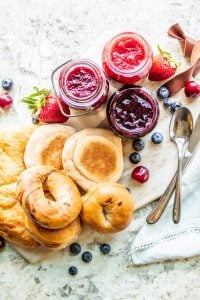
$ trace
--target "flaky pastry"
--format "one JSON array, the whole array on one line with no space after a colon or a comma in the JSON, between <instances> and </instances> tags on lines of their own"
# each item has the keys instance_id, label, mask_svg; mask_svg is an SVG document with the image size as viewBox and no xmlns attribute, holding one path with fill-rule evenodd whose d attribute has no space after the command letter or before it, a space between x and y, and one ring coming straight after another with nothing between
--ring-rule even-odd
<instances>
[{"instance_id":1,"label":"flaky pastry","mask_svg":"<svg viewBox=\"0 0 200 300\"><path fill-rule=\"evenodd\" d=\"M30 136L34 130L36 126L28 126L22 127L11 128L0 132L0 236L11 242L24 247L35 248L40 245L32 238L28 232L25 227L25 215L23 210L21 206L18 202L16 192L17 181L20 174L25 168L23 157L26 144Z\"/></svg>"}]
</instances>

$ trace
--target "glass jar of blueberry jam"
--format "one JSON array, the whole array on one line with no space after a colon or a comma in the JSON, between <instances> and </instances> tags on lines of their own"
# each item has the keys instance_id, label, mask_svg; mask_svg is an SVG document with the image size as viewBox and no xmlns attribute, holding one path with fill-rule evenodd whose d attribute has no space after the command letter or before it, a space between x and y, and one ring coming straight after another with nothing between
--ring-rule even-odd
<instances>
[{"instance_id":1,"label":"glass jar of blueberry jam","mask_svg":"<svg viewBox=\"0 0 200 300\"><path fill-rule=\"evenodd\" d=\"M52 82L55 91L54 78L54 73L60 68L61 68L58 79L58 92L62 99L74 110L82 110L91 111L99 107L103 103L107 100L107 97L109 85L108 81L104 73L96 63L88 59L78 59L69 61L64 64L56 69L52 74Z\"/></svg>"},{"instance_id":2,"label":"glass jar of blueberry jam","mask_svg":"<svg viewBox=\"0 0 200 300\"><path fill-rule=\"evenodd\" d=\"M112 130L117 134L123 137L134 138L141 137L152 131L156 124L158 119L159 113L159 108L157 100L154 97L148 90L142 87L138 86L131 86L129 87L125 87L118 90L112 95L107 104L107 119Z\"/></svg>"},{"instance_id":3,"label":"glass jar of blueberry jam","mask_svg":"<svg viewBox=\"0 0 200 300\"><path fill-rule=\"evenodd\" d=\"M110 40L108 41L103 50L102 57L102 62L103 68L108 78L112 81L113 85L117 86L121 86L125 84L129 85L134 84L147 76L152 65L152 50L150 46L143 37L136 33L132 32L124 32L115 36Z\"/></svg>"}]
</instances>

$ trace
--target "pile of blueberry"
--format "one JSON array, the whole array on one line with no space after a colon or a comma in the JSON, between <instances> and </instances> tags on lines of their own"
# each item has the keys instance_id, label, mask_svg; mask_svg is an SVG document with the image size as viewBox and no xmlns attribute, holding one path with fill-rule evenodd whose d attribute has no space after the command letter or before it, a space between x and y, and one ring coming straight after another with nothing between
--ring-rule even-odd
<instances>
[{"instance_id":1,"label":"pile of blueberry","mask_svg":"<svg viewBox=\"0 0 200 300\"><path fill-rule=\"evenodd\" d=\"M72 255L77 255L81 252L81 248L80 244L76 243L74 243L70 245L69 249ZM87 263L89 263L92 259L92 253L90 251L86 251L82 253L82 260ZM101 244L100 247L100 251L104 254L109 254L111 250L111 246L108 244ZM70 266L69 270L69 274L74 275L76 275L78 272L78 270L76 266Z\"/></svg>"},{"instance_id":2,"label":"pile of blueberry","mask_svg":"<svg viewBox=\"0 0 200 300\"><path fill-rule=\"evenodd\" d=\"M165 107L169 108L171 111L172 112L176 111L176 110L182 106L182 104L181 103L176 101L177 102L173 102L169 97L170 97L169 89L167 87L163 86L161 87L157 90L157 94L158 98L162 100Z\"/></svg>"},{"instance_id":3,"label":"pile of blueberry","mask_svg":"<svg viewBox=\"0 0 200 300\"><path fill-rule=\"evenodd\" d=\"M174 112L182 106L183 105L179 102L173 102L170 98L170 93L168 88L164 86L161 86L157 91L157 95L160 100L162 100L165 107L170 109L171 112ZM132 146L135 151L136 152L131 153L129 157L130 162L133 164L138 164L141 160L141 156L139 152L143 150L145 146L144 140L140 139L135 139L133 142ZM149 177L149 172L147 168L142 166L137 166L132 172L132 178L137 181L141 183L143 183L147 181ZM151 137L151 141L155 144L161 144L163 141L163 135L158 132L154 132Z\"/></svg>"}]
</instances>

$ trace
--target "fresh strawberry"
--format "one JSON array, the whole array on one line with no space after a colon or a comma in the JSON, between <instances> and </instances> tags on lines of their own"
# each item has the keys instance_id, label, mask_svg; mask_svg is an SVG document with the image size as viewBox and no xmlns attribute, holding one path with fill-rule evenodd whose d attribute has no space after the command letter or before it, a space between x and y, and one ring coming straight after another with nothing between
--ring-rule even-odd
<instances>
[{"instance_id":1,"label":"fresh strawberry","mask_svg":"<svg viewBox=\"0 0 200 300\"><path fill-rule=\"evenodd\" d=\"M33 123L37 123L37 119L42 122L47 123L62 123L67 121L68 117L64 116L61 112L56 98L54 93L51 91L46 90L48 89L43 89L39 90L38 88L34 87L35 92L29 96L22 99L21 101L27 104L29 109L32 111L32 117ZM67 114L71 114L68 106L60 97L59 100L62 106L63 111Z\"/></svg>"},{"instance_id":2,"label":"fresh strawberry","mask_svg":"<svg viewBox=\"0 0 200 300\"><path fill-rule=\"evenodd\" d=\"M158 45L159 54L155 55L153 59L153 63L149 73L149 80L154 81L159 81L167 79L175 74L177 68L179 64L174 60L169 52L163 51Z\"/></svg>"}]
</instances>

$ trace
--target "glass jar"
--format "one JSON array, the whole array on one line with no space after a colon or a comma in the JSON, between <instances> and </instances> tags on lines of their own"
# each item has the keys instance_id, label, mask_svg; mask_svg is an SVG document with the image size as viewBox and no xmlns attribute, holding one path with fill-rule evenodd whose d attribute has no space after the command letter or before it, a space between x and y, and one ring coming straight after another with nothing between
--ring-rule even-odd
<instances>
[{"instance_id":1,"label":"glass jar","mask_svg":"<svg viewBox=\"0 0 200 300\"><path fill-rule=\"evenodd\" d=\"M85 114L94 110L101 106L107 99L109 84L107 79L103 71L99 67L96 63L88 59L78 59L69 61L58 67L52 74L52 83L57 95L63 99L66 104L73 110L80 111L77 115L78 116ZM54 76L55 72L61 69L58 78L58 93L55 87ZM76 115L70 114L71 117Z\"/></svg>"},{"instance_id":2,"label":"glass jar","mask_svg":"<svg viewBox=\"0 0 200 300\"><path fill-rule=\"evenodd\" d=\"M112 81L113 85L117 86L121 86L125 84L131 85L146 77L147 76L152 65L153 56L151 47L150 46L143 37L136 33L132 32L124 32L115 36L107 42L103 50L102 55L102 62L103 68L108 78Z\"/></svg>"},{"instance_id":3,"label":"glass jar","mask_svg":"<svg viewBox=\"0 0 200 300\"><path fill-rule=\"evenodd\" d=\"M107 119L110 126L113 131L117 134L123 137L134 138L142 137L148 133L153 130L157 123L158 118L159 114L159 108L158 103L155 97L145 88L138 86L131 86L129 87L125 87L118 90L114 93L108 101L107 106Z\"/></svg>"}]
</instances>

